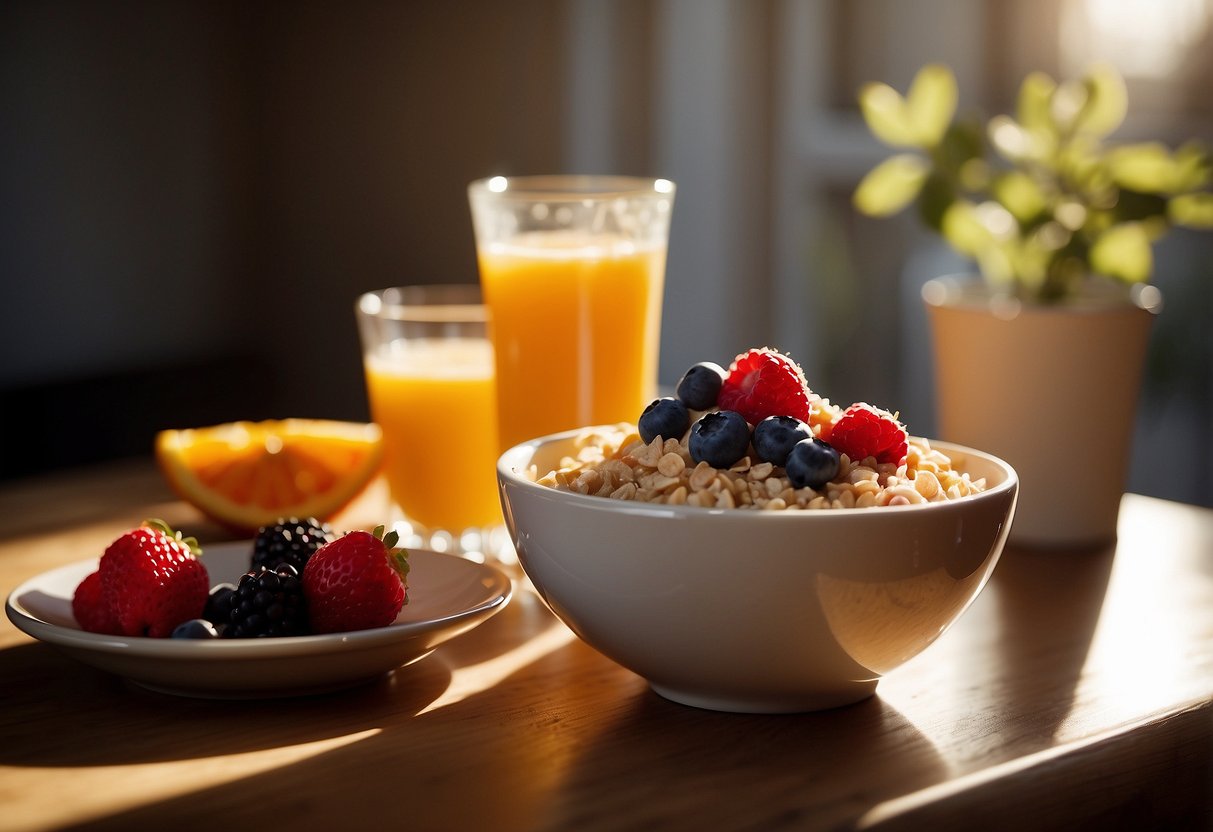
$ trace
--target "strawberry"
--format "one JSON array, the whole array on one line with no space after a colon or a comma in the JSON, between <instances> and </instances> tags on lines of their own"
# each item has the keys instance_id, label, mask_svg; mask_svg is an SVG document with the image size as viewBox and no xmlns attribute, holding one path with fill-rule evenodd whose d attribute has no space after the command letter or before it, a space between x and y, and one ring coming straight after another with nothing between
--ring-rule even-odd
<instances>
[{"instance_id":1,"label":"strawberry","mask_svg":"<svg viewBox=\"0 0 1213 832\"><path fill-rule=\"evenodd\" d=\"M149 520L112 542L102 557L98 569L102 600L117 624L117 633L129 636L168 637L179 623L201 616L209 594L209 579L205 566L194 556L202 552L195 541L171 530L163 521Z\"/></svg>"},{"instance_id":2,"label":"strawberry","mask_svg":"<svg viewBox=\"0 0 1213 832\"><path fill-rule=\"evenodd\" d=\"M839 451L846 454L853 461L860 461L870 456L875 458L877 462L899 464L906 456L908 448L908 434L895 415L866 403L851 404L834 424L827 438L828 443Z\"/></svg>"},{"instance_id":3,"label":"strawberry","mask_svg":"<svg viewBox=\"0 0 1213 832\"><path fill-rule=\"evenodd\" d=\"M354 531L324 545L311 556L304 569L302 581L313 633L326 633L385 627L393 622L407 600L407 551L396 547L398 536L395 530L384 535L384 526L379 526L372 532Z\"/></svg>"},{"instance_id":4,"label":"strawberry","mask_svg":"<svg viewBox=\"0 0 1213 832\"><path fill-rule=\"evenodd\" d=\"M90 632L106 634L118 634L120 630L117 621L104 600L99 571L93 571L77 586L72 599L72 611L81 629Z\"/></svg>"},{"instance_id":5,"label":"strawberry","mask_svg":"<svg viewBox=\"0 0 1213 832\"><path fill-rule=\"evenodd\" d=\"M768 348L750 350L736 357L726 376L717 399L717 406L722 410L732 410L741 414L747 422L754 425L771 415L791 416L807 423L810 418L810 393L801 368L789 357Z\"/></svg>"}]
</instances>

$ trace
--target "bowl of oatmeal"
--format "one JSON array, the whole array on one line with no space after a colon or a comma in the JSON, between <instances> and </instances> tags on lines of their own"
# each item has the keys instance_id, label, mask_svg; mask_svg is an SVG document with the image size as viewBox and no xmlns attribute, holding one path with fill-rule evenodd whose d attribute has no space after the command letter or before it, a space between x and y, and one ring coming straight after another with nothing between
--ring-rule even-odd
<instances>
[{"instance_id":1,"label":"bowl of oatmeal","mask_svg":"<svg viewBox=\"0 0 1213 832\"><path fill-rule=\"evenodd\" d=\"M843 458L839 473L819 488L796 487L781 468L747 455L725 469L694 461L686 440L642 439L631 424L589 428L533 439L503 453L497 471L506 521L523 568L550 609L591 647L641 676L663 697L688 705L731 712L793 712L833 708L872 696L880 678L920 653L959 618L983 588L1000 555L1011 525L1018 488L1015 471L1003 461L975 449L910 437L906 454L897 463Z\"/></svg>"}]
</instances>

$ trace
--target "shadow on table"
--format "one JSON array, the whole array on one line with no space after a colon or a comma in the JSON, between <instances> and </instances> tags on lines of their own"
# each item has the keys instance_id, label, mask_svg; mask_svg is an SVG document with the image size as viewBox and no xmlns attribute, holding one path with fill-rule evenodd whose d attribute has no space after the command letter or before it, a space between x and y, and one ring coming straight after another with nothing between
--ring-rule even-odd
<instances>
[{"instance_id":1,"label":"shadow on table","mask_svg":"<svg viewBox=\"0 0 1213 832\"><path fill-rule=\"evenodd\" d=\"M292 699L216 700L181 698L150 692L70 659L48 644L28 644L0 651L0 703L4 704L0 724L5 740L0 746L0 764L39 767L115 766L220 756L340 737L382 724L387 715L418 712L443 693L450 681L450 671L438 661L423 661L356 688L340 692ZM20 714L21 722L12 721L11 714Z\"/></svg>"},{"instance_id":2,"label":"shadow on table","mask_svg":"<svg viewBox=\"0 0 1213 832\"><path fill-rule=\"evenodd\" d=\"M944 780L947 769L936 747L892 706L875 696L854 705L821 712L784 715L727 714L688 708L648 692L637 698L629 712L582 750L571 766L545 827L552 830L612 827L603 815L628 808L628 822L642 828L845 828L877 804ZM625 785L634 806L611 805L609 794ZM646 773L637 793L636 770ZM763 771L759 780L745 772Z\"/></svg>"},{"instance_id":3,"label":"shadow on table","mask_svg":"<svg viewBox=\"0 0 1213 832\"><path fill-rule=\"evenodd\" d=\"M459 637L442 645L439 653L359 686L330 693L289 698L238 700L179 697L153 692L72 659L49 644L33 642L0 651L0 765L59 767L121 765L205 758L308 743L379 728L391 721L420 713L448 690L454 670L494 658L526 637L560 625L534 600L519 604L519 592L501 612L475 629L476 638Z\"/></svg>"},{"instance_id":4,"label":"shadow on table","mask_svg":"<svg viewBox=\"0 0 1213 832\"><path fill-rule=\"evenodd\" d=\"M118 765L204 758L300 744L354 734L420 713L448 689L454 670L488 660L517 644L519 632L535 634L560 625L538 607L538 602L520 603L516 600L475 630L477 638L457 638L443 645L439 653L363 685L339 692L293 698L242 700L198 699L154 693L71 659L49 644L31 643L0 650L0 741L0 764L51 767Z\"/></svg>"},{"instance_id":5,"label":"shadow on table","mask_svg":"<svg viewBox=\"0 0 1213 832\"><path fill-rule=\"evenodd\" d=\"M853 818L879 802L941 780L944 767L934 746L891 706L875 697L848 708L819 713L775 716L727 714L695 709L661 699L639 678L572 639L519 667L495 685L448 704L387 725L381 731L290 764L106 817L77 828L102 829L145 828L179 818L224 818L227 826L252 828L272 820L287 825L304 821L311 828L354 826L377 817L415 829L464 829L491 821L495 830L637 826L691 828L741 825L764 801L775 807L769 825L823 825L823 817ZM469 665L496 655L483 640L453 641L424 664ZM545 616L546 626L561 627L530 598L514 610L515 622L499 616L482 626L513 634L531 616ZM329 706L354 711L366 701L334 698Z\"/></svg>"}]
</instances>

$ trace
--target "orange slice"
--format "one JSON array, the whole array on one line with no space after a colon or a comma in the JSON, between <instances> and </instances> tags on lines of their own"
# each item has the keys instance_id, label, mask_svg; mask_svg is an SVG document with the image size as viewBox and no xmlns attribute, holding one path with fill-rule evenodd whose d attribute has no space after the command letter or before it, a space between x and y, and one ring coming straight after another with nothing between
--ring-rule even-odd
<instances>
[{"instance_id":1,"label":"orange slice","mask_svg":"<svg viewBox=\"0 0 1213 832\"><path fill-rule=\"evenodd\" d=\"M161 431L156 435L155 455L169 483L179 495L212 518L234 530L249 533L282 517L314 517L327 521L358 496L378 472L382 456L381 432L378 425L313 419L290 419L260 422L235 422L210 427Z\"/></svg>"}]
</instances>

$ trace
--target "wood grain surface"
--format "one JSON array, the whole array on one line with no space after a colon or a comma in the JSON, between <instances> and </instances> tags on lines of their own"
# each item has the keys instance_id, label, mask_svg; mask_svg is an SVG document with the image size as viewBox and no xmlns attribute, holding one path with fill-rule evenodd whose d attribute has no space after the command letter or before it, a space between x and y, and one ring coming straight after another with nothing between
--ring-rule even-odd
<instances>
[{"instance_id":1,"label":"wood grain surface","mask_svg":"<svg viewBox=\"0 0 1213 832\"><path fill-rule=\"evenodd\" d=\"M881 681L876 696L855 706L821 713L777 716L731 715L693 709L662 700L635 676L586 647L548 613L522 577L506 611L422 661L353 691L306 698L247 702L194 700L151 694L76 662L0 621L0 829L360 829L382 825L409 830L818 829L1213 829L1213 511L1128 494L1123 504L1119 544L1103 551L1007 551L979 600L930 649ZM53 567L98 555L109 541L147 516L159 516L210 542L229 538L171 495L150 465L139 461L19 482L0 488L0 588L5 594L22 581ZM383 494L375 489L343 520L347 527L374 522Z\"/></svg>"}]
</instances>

